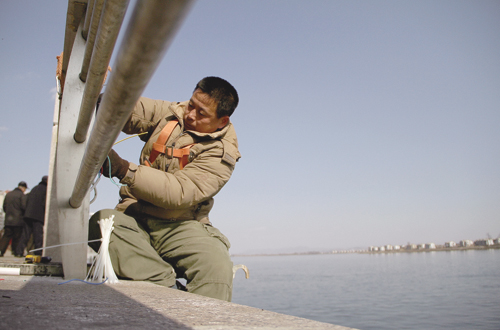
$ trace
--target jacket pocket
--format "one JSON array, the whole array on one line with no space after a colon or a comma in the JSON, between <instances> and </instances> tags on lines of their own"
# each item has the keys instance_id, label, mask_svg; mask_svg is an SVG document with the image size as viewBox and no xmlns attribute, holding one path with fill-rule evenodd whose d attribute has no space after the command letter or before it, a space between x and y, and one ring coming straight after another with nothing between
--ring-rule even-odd
<instances>
[{"instance_id":1,"label":"jacket pocket","mask_svg":"<svg viewBox=\"0 0 500 330\"><path fill-rule=\"evenodd\" d=\"M203 224L203 225L207 231L210 235L210 236L214 237L218 239L226 246L228 250L230 249L231 245L227 237L221 233L218 229L212 226L207 224Z\"/></svg>"}]
</instances>

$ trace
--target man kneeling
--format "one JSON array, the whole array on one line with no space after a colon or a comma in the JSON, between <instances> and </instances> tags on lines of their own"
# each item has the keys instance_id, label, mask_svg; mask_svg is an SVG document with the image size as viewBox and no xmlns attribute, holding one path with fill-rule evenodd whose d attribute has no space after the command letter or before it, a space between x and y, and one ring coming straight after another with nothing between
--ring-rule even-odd
<instances>
[{"instance_id":1,"label":"man kneeling","mask_svg":"<svg viewBox=\"0 0 500 330\"><path fill-rule=\"evenodd\" d=\"M121 200L114 210L101 210L91 217L89 227L89 240L100 238L100 230L97 221L114 215L114 229L111 236L109 250L113 267L119 278L148 281L168 287L174 286L176 278L186 278L188 292L229 301L231 300L233 271L229 253L230 243L220 231L211 225L208 215L214 203L213 198L228 181L240 156L235 130L229 119L238 104L238 94L232 85L223 79L216 77L206 77L197 84L190 100L183 102L169 102L141 97L122 131L128 134L147 133L139 137L146 143L141 153L139 165L124 160L112 149L103 167L103 174L108 177L117 177L124 186L120 189ZM100 243L90 243L97 252Z\"/></svg>"}]
</instances>

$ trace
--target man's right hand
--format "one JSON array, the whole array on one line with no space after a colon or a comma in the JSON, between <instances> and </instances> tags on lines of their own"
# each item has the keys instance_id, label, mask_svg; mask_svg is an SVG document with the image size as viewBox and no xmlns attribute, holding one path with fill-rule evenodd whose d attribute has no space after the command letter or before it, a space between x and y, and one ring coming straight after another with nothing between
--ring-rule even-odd
<instances>
[{"instance_id":1,"label":"man's right hand","mask_svg":"<svg viewBox=\"0 0 500 330\"><path fill-rule=\"evenodd\" d=\"M112 149L111 150L102 166L103 170L103 175L106 177L116 177L120 180L124 178L128 170L129 166L129 162L123 159ZM111 171L110 168L110 163L111 165Z\"/></svg>"}]
</instances>

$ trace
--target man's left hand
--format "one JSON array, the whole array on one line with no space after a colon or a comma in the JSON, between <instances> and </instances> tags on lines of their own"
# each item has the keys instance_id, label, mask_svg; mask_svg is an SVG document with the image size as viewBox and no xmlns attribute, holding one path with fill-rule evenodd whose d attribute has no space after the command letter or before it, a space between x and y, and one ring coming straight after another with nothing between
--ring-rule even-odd
<instances>
[{"instance_id":1,"label":"man's left hand","mask_svg":"<svg viewBox=\"0 0 500 330\"><path fill-rule=\"evenodd\" d=\"M128 170L129 166L129 162L123 159L112 149L111 150L102 166L103 170L103 175L107 177L116 177L121 180L126 174ZM111 165L111 171L110 168L110 163Z\"/></svg>"}]
</instances>

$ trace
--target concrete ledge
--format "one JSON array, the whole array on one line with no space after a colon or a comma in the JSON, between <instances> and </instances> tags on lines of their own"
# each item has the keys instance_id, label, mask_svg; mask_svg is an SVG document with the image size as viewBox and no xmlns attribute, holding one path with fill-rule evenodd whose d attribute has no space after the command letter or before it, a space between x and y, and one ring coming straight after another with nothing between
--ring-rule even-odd
<instances>
[{"instance_id":1,"label":"concrete ledge","mask_svg":"<svg viewBox=\"0 0 500 330\"><path fill-rule=\"evenodd\" d=\"M61 263L55 263L51 262L46 264L42 263L29 264L25 263L25 257L21 258L15 257L11 255L6 255L0 259L0 267L11 268L20 268L20 275L31 275L48 276L52 276L63 277L63 269Z\"/></svg>"},{"instance_id":2,"label":"concrete ledge","mask_svg":"<svg viewBox=\"0 0 500 330\"><path fill-rule=\"evenodd\" d=\"M62 265L57 263L39 264L34 264L14 263L11 262L7 263L0 263L0 267L11 268L20 268L20 275L29 275L48 276L52 276L63 277L63 272Z\"/></svg>"},{"instance_id":3,"label":"concrete ledge","mask_svg":"<svg viewBox=\"0 0 500 330\"><path fill-rule=\"evenodd\" d=\"M33 276L0 276L0 322L3 328L24 329L37 329L50 327L52 329L93 329L97 328L116 329L191 329L200 330L233 329L237 330L244 329L323 329L346 330L350 328L305 319L226 302L152 284L147 282L125 281L112 285L92 285L79 282L71 282L61 285L57 284L64 281L60 278Z\"/></svg>"}]
</instances>

